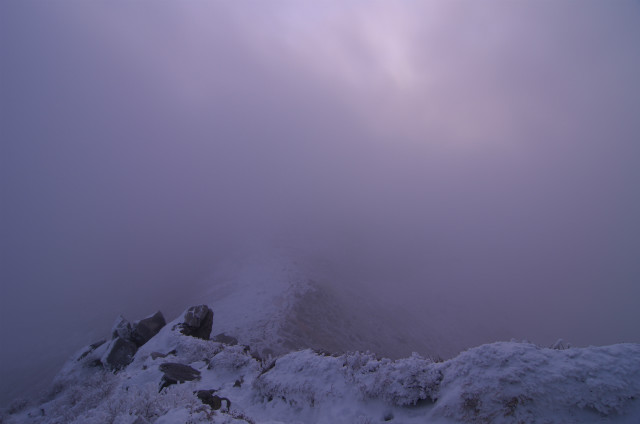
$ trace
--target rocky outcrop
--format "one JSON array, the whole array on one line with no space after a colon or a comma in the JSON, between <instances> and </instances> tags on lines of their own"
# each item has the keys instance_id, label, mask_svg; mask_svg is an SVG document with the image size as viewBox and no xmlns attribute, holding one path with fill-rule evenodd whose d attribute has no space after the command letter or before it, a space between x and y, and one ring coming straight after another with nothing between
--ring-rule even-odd
<instances>
[{"instance_id":1,"label":"rocky outcrop","mask_svg":"<svg viewBox=\"0 0 640 424\"><path fill-rule=\"evenodd\" d=\"M98 349L105 341L95 343L85 348L77 357L77 361L81 361L88 366L103 366L109 370L116 371L124 369L132 362L137 350L157 334L167 323L162 313L158 311L153 315L133 323L133 324L121 315L115 321L111 331L112 340L104 346ZM209 340L213 322L213 311L206 305L191 306L185 313L183 322L177 325L183 334L194 337ZM168 370L163 379L163 384L170 385L176 382L189 381L188 374L179 374L179 368L169 366ZM217 336L221 343L230 344L238 343L236 339L222 333ZM167 353L153 352L150 355L153 360L176 354L175 349Z\"/></svg>"},{"instance_id":2,"label":"rocky outcrop","mask_svg":"<svg viewBox=\"0 0 640 424\"><path fill-rule=\"evenodd\" d=\"M214 312L206 305L197 305L189 308L185 314L184 322L179 324L178 325L182 334L198 338L205 340L209 340L212 328Z\"/></svg>"},{"instance_id":3,"label":"rocky outcrop","mask_svg":"<svg viewBox=\"0 0 640 424\"><path fill-rule=\"evenodd\" d=\"M111 331L112 340L100 348L105 341L95 343L85 348L77 357L77 361L82 361L85 366L99 366L114 371L118 371L125 368L132 362L137 350L157 334L167 324L162 312L158 311L153 315L133 323L133 324L121 315L115 321ZM213 323L213 311L206 305L191 306L185 313L183 322L176 325L183 334L209 341ZM178 382L188 381L194 379L185 369L190 369L199 374L196 370L177 364L163 364L165 375L163 379L163 387ZM238 341L234 338L221 333L216 336L218 342L233 345ZM150 357L154 360L177 354L175 349L167 353L151 352Z\"/></svg>"},{"instance_id":4,"label":"rocky outcrop","mask_svg":"<svg viewBox=\"0 0 640 424\"><path fill-rule=\"evenodd\" d=\"M159 366L160 371L164 372L160 384L160 390L173 384L182 383L186 381L200 380L200 371L197 370L187 365L176 363L164 363Z\"/></svg>"},{"instance_id":5,"label":"rocky outcrop","mask_svg":"<svg viewBox=\"0 0 640 424\"><path fill-rule=\"evenodd\" d=\"M112 370L119 370L125 368L128 364L132 362L134 356L137 350L137 346L132 341L118 337L115 337L107 348L107 351L102 358L101 361L106 367Z\"/></svg>"},{"instance_id":6,"label":"rocky outcrop","mask_svg":"<svg viewBox=\"0 0 640 424\"><path fill-rule=\"evenodd\" d=\"M117 337L124 339L130 340L132 336L132 327L129 321L125 319L121 314L116 320L112 328L112 338L114 339Z\"/></svg>"},{"instance_id":7,"label":"rocky outcrop","mask_svg":"<svg viewBox=\"0 0 640 424\"><path fill-rule=\"evenodd\" d=\"M166 321L162 313L159 311L153 315L137 322L133 325L132 330L131 340L139 347L143 345L154 336L166 325Z\"/></svg>"},{"instance_id":8,"label":"rocky outcrop","mask_svg":"<svg viewBox=\"0 0 640 424\"><path fill-rule=\"evenodd\" d=\"M90 366L102 366L113 371L121 370L131 363L139 347L155 336L166 323L162 313L158 311L153 315L132 324L123 316L119 316L116 320L111 331L112 340L102 348L97 349L106 342L102 341L88 346L82 354L78 357L78 361L84 360L85 363Z\"/></svg>"}]
</instances>

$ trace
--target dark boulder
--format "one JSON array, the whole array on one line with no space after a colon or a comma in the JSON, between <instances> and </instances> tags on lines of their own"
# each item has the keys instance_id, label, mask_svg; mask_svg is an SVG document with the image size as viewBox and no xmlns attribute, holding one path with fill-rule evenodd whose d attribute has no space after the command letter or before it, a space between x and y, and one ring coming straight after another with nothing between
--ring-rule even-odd
<instances>
[{"instance_id":1,"label":"dark boulder","mask_svg":"<svg viewBox=\"0 0 640 424\"><path fill-rule=\"evenodd\" d=\"M159 369L169 378L175 380L179 382L190 381L200 378L200 371L197 370L190 366L178 363L164 363L159 365Z\"/></svg>"},{"instance_id":2,"label":"dark boulder","mask_svg":"<svg viewBox=\"0 0 640 424\"><path fill-rule=\"evenodd\" d=\"M131 363L138 347L131 341L117 337L111 343L108 347L106 352L102 359L103 364L112 370L119 370L124 368Z\"/></svg>"},{"instance_id":3,"label":"dark boulder","mask_svg":"<svg viewBox=\"0 0 640 424\"><path fill-rule=\"evenodd\" d=\"M195 392L196 396L201 400L203 404L209 405L213 410L217 410L221 409L223 400L226 401L226 408L229 412L231 403L229 399L224 397L220 397L214 394L215 392L214 388L209 390L199 390Z\"/></svg>"},{"instance_id":4,"label":"dark boulder","mask_svg":"<svg viewBox=\"0 0 640 424\"><path fill-rule=\"evenodd\" d=\"M214 336L212 340L216 342L228 345L233 346L238 344L238 340L235 337L229 336L224 333L221 333Z\"/></svg>"},{"instance_id":5,"label":"dark boulder","mask_svg":"<svg viewBox=\"0 0 640 424\"><path fill-rule=\"evenodd\" d=\"M164 363L159 366L159 368L164 374L161 380L160 386L160 390L173 384L182 383L186 381L200 380L200 371L197 370L187 365L176 363Z\"/></svg>"},{"instance_id":6,"label":"dark boulder","mask_svg":"<svg viewBox=\"0 0 640 424\"><path fill-rule=\"evenodd\" d=\"M185 314L184 322L178 325L182 334L206 340L209 340L212 328L214 312L206 305L197 305L189 308Z\"/></svg>"},{"instance_id":7,"label":"dark boulder","mask_svg":"<svg viewBox=\"0 0 640 424\"><path fill-rule=\"evenodd\" d=\"M116 320L112 328L112 338L114 339L117 337L130 340L132 337L132 327L129 321L125 319L121 314Z\"/></svg>"},{"instance_id":8,"label":"dark boulder","mask_svg":"<svg viewBox=\"0 0 640 424\"><path fill-rule=\"evenodd\" d=\"M153 315L137 322L132 326L131 340L139 347L143 345L158 333L166 324L165 318L162 313L159 311Z\"/></svg>"},{"instance_id":9,"label":"dark boulder","mask_svg":"<svg viewBox=\"0 0 640 424\"><path fill-rule=\"evenodd\" d=\"M158 352L151 352L150 355L151 359L154 360L158 358L164 358L170 355L174 355L178 352L174 349L165 354Z\"/></svg>"},{"instance_id":10,"label":"dark boulder","mask_svg":"<svg viewBox=\"0 0 640 424\"><path fill-rule=\"evenodd\" d=\"M121 370L131 363L139 347L144 344L159 332L161 328L165 326L166 322L161 312L158 312L151 316L132 324L121 315L116 320L111 331L112 340L107 344L102 340L86 347L78 357L77 361L92 367L104 367L113 371Z\"/></svg>"}]
</instances>

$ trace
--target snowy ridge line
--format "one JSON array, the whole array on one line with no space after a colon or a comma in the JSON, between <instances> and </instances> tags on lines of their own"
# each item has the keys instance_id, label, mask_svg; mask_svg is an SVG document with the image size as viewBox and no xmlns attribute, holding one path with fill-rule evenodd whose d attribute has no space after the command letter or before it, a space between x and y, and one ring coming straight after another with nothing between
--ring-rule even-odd
<instances>
[{"instance_id":1,"label":"snowy ridge line","mask_svg":"<svg viewBox=\"0 0 640 424\"><path fill-rule=\"evenodd\" d=\"M236 337L240 343L250 345L256 351L279 355L295 350L310 348L339 353L370 349L381 355L396 358L405 357L416 351L427 356L452 358L462 349L454 333L431 323L420 326L405 326L406 322L418 319L400 311L393 310L370 294L354 287L353 282L332 275L325 264L319 264L295 252L277 251L264 252L219 265L209 278L202 282L203 290L197 301L208 304L216 313L214 335L224 333Z\"/></svg>"},{"instance_id":2,"label":"snowy ridge line","mask_svg":"<svg viewBox=\"0 0 640 424\"><path fill-rule=\"evenodd\" d=\"M621 344L603 347L556 349L544 348L528 343L502 342L483 345L466 351L448 361L436 362L416 354L399 360L378 358L372 353L356 352L333 356L306 349L274 357L261 357L249 346L224 344L187 336L178 330L184 313L138 349L131 364L115 372L95 364L106 344L89 351L83 349L66 363L46 397L33 404L17 403L0 418L2 423L73 424L266 423L454 423L638 423L640 419L640 344ZM175 363L190 367L198 378L163 388L161 364ZM200 389L230 400L232 407L216 409L202 402L195 393Z\"/></svg>"},{"instance_id":3,"label":"snowy ridge line","mask_svg":"<svg viewBox=\"0 0 640 424\"><path fill-rule=\"evenodd\" d=\"M279 354L287 352L278 341L280 338L279 334L297 300L311 289L310 282L312 274L307 270L300 269L301 265L283 253L271 252L267 254L255 255L247 259L234 261L229 265L220 267L219 272L211 275L208 281L202 282L207 288L200 298L216 312L214 333L232 334L240 343L251 344L255 350L262 351L266 349Z\"/></svg>"}]
</instances>

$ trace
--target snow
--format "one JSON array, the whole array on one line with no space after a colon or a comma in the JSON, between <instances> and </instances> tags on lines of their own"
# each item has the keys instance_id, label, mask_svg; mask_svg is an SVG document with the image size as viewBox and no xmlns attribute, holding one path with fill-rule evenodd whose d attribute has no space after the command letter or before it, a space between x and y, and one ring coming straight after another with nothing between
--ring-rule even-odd
<instances>
[{"instance_id":1,"label":"snow","mask_svg":"<svg viewBox=\"0 0 640 424\"><path fill-rule=\"evenodd\" d=\"M574 348L563 350L548 349L525 343L502 342L485 345L470 350L442 364L443 379L440 385L441 396L434 409L434 414L450 416L459 421L500 422L534 422L544 417L551 422L555 422L554 417L563 417L564 422L594 422L603 417L613 418L623 416L637 401L640 390L640 344L622 344L604 347Z\"/></svg>"},{"instance_id":2,"label":"snow","mask_svg":"<svg viewBox=\"0 0 640 424\"><path fill-rule=\"evenodd\" d=\"M310 289L310 274L301 269L302 265L292 260L284 253L277 251L271 251L267 254L261 252L244 259L233 258L230 264L219 264L218 271L213 273L208 280L203 283L207 288L200 298L214 310L214 326L213 335L223 333L236 337L241 344L250 344L258 351L268 348L282 352L278 346L279 332L297 298Z\"/></svg>"},{"instance_id":3,"label":"snow","mask_svg":"<svg viewBox=\"0 0 640 424\"><path fill-rule=\"evenodd\" d=\"M437 362L417 354L398 359L380 358L370 352L350 352L332 355L309 349L286 352L272 346L278 344L288 320L295 319L296 302L316 288L298 265L270 256L236 266L232 273L214 275L218 284L200 298L214 310L213 334L224 332L239 339L240 345L231 346L186 336L173 328L184 319L184 313L162 328L158 334L138 349L131 364L115 374L95 365L108 349L109 341L93 349L81 348L62 368L44 399L34 400L0 416L1 423L74 424L263 423L407 423L594 423L637 424L640 420L640 344L622 344L600 347L573 348L560 341L551 349L524 342L497 342L470 349L446 361ZM159 365L166 362L176 362L191 366L201 372L201 379L159 389L162 376ZM194 391L216 389L216 394L231 401L231 409L214 411L198 399ZM357 329L342 330L340 337L362 338ZM176 352L163 358L152 359L152 352L164 353Z\"/></svg>"},{"instance_id":4,"label":"snow","mask_svg":"<svg viewBox=\"0 0 640 424\"><path fill-rule=\"evenodd\" d=\"M70 359L56 380L55 390L40 404L3 418L5 423L130 423L139 418L155 424L183 422L196 423L377 423L386 421L406 423L489 422L502 423L521 422L568 423L597 422L630 423L640 419L640 344L624 344L602 347L557 349L543 348L529 343L503 342L484 345L467 351L448 361L434 362L417 354L398 360L379 358L370 353L355 352L337 356L323 355L308 349L287 354L277 358L255 359L242 345L230 346L185 336L172 329L179 317L139 350L133 363L124 370L115 374L90 366L93 357L100 354L100 348L79 360L77 354ZM157 366L164 362L178 362L191 365L202 373L202 379L173 386L158 393L161 374ZM216 389L218 395L231 399L231 412L213 411L197 399L193 392L200 389ZM177 353L166 358L151 359L149 352L157 350L163 352L176 348Z\"/></svg>"},{"instance_id":5,"label":"snow","mask_svg":"<svg viewBox=\"0 0 640 424\"><path fill-rule=\"evenodd\" d=\"M237 338L241 344L251 345L254 350L280 354L307 347L341 353L349 351L372 349L378 354L394 358L405 357L415 350L434 357L452 357L460 351L461 346L452 330L434 317L418 326L407 326L406 322L417 320L404 310L393 308L367 291L365 285L333 273L330 266L300 252L283 249L266 249L218 263L215 271L203 283L203 288L196 302L208 304L215 311L213 335L223 333Z\"/></svg>"}]
</instances>

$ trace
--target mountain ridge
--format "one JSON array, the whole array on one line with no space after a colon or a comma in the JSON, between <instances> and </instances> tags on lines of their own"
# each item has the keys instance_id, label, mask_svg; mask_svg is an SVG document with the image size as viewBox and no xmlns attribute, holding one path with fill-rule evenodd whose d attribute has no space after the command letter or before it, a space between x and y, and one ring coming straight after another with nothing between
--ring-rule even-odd
<instances>
[{"instance_id":1,"label":"mountain ridge","mask_svg":"<svg viewBox=\"0 0 640 424\"><path fill-rule=\"evenodd\" d=\"M526 342L497 342L470 348L444 361L436 354L423 353L439 343L454 343L453 339L439 340L440 332L416 344L437 323L407 328L407 315L384 305L357 285L345 285L299 259L271 254L220 267L205 282L199 302L165 325L163 316L157 313L131 324L119 316L109 341L82 348L67 361L44 397L14 402L0 417L1 424L170 424L179 423L200 424L348 423L367 424L389 422L408 424L428 422L438 424L491 422L500 423L636 423L640 417L640 344L620 344L601 347L571 348L559 342L553 349ZM143 340L127 350L127 338L149 319L163 324Z\"/></svg>"}]
</instances>

